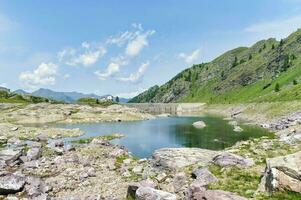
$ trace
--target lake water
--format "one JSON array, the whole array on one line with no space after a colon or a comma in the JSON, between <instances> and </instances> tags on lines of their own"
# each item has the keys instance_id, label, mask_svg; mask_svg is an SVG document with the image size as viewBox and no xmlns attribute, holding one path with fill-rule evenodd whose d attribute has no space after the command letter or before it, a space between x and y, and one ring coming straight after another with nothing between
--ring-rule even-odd
<instances>
[{"instance_id":1,"label":"lake water","mask_svg":"<svg viewBox=\"0 0 301 200\"><path fill-rule=\"evenodd\" d=\"M271 135L268 131L258 127L240 125L245 131L237 133L233 131L233 126L229 125L228 122L218 117L207 116L205 117L180 117L158 118L153 120L129 122L117 122L99 123L83 124L61 125L55 127L68 128L78 128L85 132L85 135L77 138L69 138L66 140L72 140L96 136L107 135L114 133L120 133L126 136L122 138L113 140L111 143L123 145L132 153L136 156L141 158L146 157L150 157L155 150L164 147L196 147L214 150L220 150L233 145L238 141L245 140L252 138ZM198 129L192 126L192 123L201 120L205 122L207 126L202 129Z\"/></svg>"}]
</instances>

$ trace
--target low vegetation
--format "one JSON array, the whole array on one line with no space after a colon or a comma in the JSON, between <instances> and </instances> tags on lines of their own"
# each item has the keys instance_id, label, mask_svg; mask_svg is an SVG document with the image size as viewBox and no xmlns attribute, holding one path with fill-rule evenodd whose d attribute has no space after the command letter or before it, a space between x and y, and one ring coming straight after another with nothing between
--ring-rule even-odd
<instances>
[{"instance_id":1,"label":"low vegetation","mask_svg":"<svg viewBox=\"0 0 301 200\"><path fill-rule=\"evenodd\" d=\"M116 104L116 102L109 100L100 100L96 98L82 98L78 100L77 103L82 104L87 104L93 106L98 106L107 107L111 105Z\"/></svg>"}]
</instances>

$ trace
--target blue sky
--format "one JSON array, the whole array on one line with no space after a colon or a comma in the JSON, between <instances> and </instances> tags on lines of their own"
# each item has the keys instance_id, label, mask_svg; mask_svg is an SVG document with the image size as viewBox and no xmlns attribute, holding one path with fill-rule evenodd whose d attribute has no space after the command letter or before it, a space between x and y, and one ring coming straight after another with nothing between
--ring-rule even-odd
<instances>
[{"instance_id":1,"label":"blue sky","mask_svg":"<svg viewBox=\"0 0 301 200\"><path fill-rule=\"evenodd\" d=\"M0 2L0 85L13 89L21 88L30 91L41 87L48 88L58 91L76 91L88 93L109 94L130 97L156 84L162 84L184 69L194 64L209 61L227 50L240 46L249 46L259 40L271 37L282 38L301 27L301 0L190 0L186 1L164 0L154 0L150 1L132 0L125 1L115 0L99 1L49 0L42 1L32 0L21 1L4 0Z\"/></svg>"}]
</instances>

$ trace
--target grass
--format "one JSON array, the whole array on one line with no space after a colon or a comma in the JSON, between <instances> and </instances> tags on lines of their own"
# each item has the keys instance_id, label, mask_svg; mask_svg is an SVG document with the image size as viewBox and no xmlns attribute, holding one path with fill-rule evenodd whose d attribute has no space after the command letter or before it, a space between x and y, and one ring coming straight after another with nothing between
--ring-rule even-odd
<instances>
[{"instance_id":1,"label":"grass","mask_svg":"<svg viewBox=\"0 0 301 200\"><path fill-rule=\"evenodd\" d=\"M254 194L258 187L259 182L260 184L260 179L261 173L254 169L249 169L251 168L246 169L242 169L235 167L222 169L221 167L213 165L209 165L209 170L220 180L217 182L212 183L209 185L209 189L215 189L229 191L249 198L253 197Z\"/></svg>"}]
</instances>

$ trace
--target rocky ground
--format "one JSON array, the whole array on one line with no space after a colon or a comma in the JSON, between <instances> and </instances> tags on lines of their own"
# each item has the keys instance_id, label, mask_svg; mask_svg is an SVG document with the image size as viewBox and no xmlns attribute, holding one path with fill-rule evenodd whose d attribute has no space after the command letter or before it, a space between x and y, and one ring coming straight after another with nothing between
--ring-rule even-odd
<instances>
[{"instance_id":1,"label":"rocky ground","mask_svg":"<svg viewBox=\"0 0 301 200\"><path fill-rule=\"evenodd\" d=\"M0 199L106 199L171 200L177 199L198 200L216 200L273 199L301 199L301 149L299 117L298 112L293 113L272 122L264 121L267 127L279 130L275 138L264 137L241 142L223 151L217 151L195 148L166 148L155 151L151 159L138 159L129 154L127 150L120 146L110 144L109 140L121 136L116 135L79 140L69 145L57 138L84 134L78 130L69 131L62 129L53 129L46 127L32 128L14 123L24 123L26 117L17 115L17 113L23 113L27 110L31 118L39 122L48 122L46 115L50 115L51 122L62 122L77 123L92 120L92 115L98 118L93 120L106 120L111 112L114 120L134 120L153 117L125 107L115 106L107 110L103 108L92 109L85 106L81 111L65 115L64 111L82 107L77 105L66 105L66 108L60 108L56 105L49 105L39 104L34 106L10 105L5 105L1 113L2 122L0 126L1 136L0 141L7 146L0 153ZM232 120L240 120L236 111L228 116ZM42 106L41 110L35 106ZM86 115L87 119L80 117ZM128 118L124 116L136 116ZM279 126L275 127L275 121Z\"/></svg>"}]
</instances>

